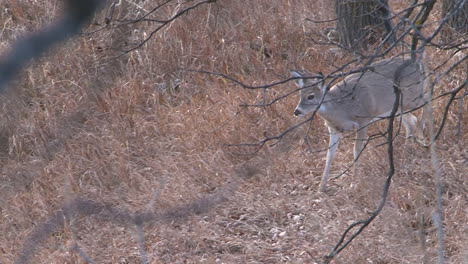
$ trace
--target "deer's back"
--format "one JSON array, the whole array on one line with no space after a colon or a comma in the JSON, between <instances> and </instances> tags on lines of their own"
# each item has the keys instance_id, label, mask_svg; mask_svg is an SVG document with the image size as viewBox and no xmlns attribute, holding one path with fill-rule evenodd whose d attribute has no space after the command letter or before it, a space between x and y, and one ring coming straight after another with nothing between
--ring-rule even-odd
<instances>
[{"instance_id":1,"label":"deer's back","mask_svg":"<svg viewBox=\"0 0 468 264\"><path fill-rule=\"evenodd\" d=\"M335 107L342 108L345 115L349 118L366 121L366 119L370 119L384 115L390 112L394 104L395 96L393 87L395 74L397 70L405 61L401 58L393 58L379 61L371 65L370 69L362 73L353 74L348 76L329 91L330 95L333 99ZM403 99L403 110L416 107L421 104L423 91L422 76L420 65L413 63L408 66L401 72L400 87Z\"/></svg>"}]
</instances>

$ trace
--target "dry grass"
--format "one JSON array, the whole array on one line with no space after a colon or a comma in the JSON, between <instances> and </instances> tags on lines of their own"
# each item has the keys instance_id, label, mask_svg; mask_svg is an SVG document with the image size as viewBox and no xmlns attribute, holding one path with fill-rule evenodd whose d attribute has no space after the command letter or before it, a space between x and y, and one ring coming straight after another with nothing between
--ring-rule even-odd
<instances>
[{"instance_id":1,"label":"dry grass","mask_svg":"<svg viewBox=\"0 0 468 264\"><path fill-rule=\"evenodd\" d=\"M356 177L350 173L330 183L331 191L326 194L317 192L324 161L324 152L310 152L302 140L307 127L296 130L280 144L267 146L255 155L247 147L227 147L226 144L254 142L268 135L279 133L299 121L291 117L296 98L291 96L266 108L240 108L239 104L270 100L293 89L292 84L261 92L246 90L217 77L183 71L179 68L222 72L250 84L264 84L288 76L288 69L299 67L327 72L346 59L322 46L314 45L308 37L325 26L304 22L305 17L325 19L332 16L328 1L256 1L220 1L193 11L172 23L138 50L114 60L105 60L118 53L123 44L140 40L155 27L150 23L126 26L75 39L31 64L14 85L18 91L4 96L1 103L0 152L1 158L0 189L0 263L12 263L32 230L67 201L79 195L135 212L147 209L150 203L156 212L214 192L241 169L256 168L228 201L205 214L170 223L145 226L146 249L153 263L315 263L328 253L348 224L367 215L378 203L387 169L386 147L376 147L384 141L373 141L362 156L362 175ZM431 216L435 206L435 195L429 151L413 144L407 144L400 135L396 142L396 174L385 210L352 245L336 258L335 263L424 263L434 263L436 258L436 235ZM99 221L92 217L81 217L53 234L36 254L33 263L83 263L82 259L71 250L73 229L82 248L97 263L140 263L134 227ZM457 114L455 106L449 113L448 122L438 144L442 173L445 184L444 200L447 255L448 263L468 263L468 226L467 133L456 137ZM55 1L39 1L25 0L0 14L2 51L18 36L52 21L60 9ZM351 139L346 139L332 168L336 175L351 165ZM314 149L323 149L328 139L321 120L314 120L310 137ZM436 87L438 93L452 89L466 77L465 69L458 69ZM121 17L132 18L141 10L123 1L123 5L115 10ZM449 54L445 52L429 50L428 57L432 67ZM439 100L434 104L436 121L440 121L446 100ZM167 16L177 7L172 5L161 12ZM266 57L258 47L267 48L271 56ZM140 2L148 8L155 3ZM461 123L467 125L466 112ZM393 1L402 6L406 1ZM153 195L159 192L153 204Z\"/></svg>"}]
</instances>

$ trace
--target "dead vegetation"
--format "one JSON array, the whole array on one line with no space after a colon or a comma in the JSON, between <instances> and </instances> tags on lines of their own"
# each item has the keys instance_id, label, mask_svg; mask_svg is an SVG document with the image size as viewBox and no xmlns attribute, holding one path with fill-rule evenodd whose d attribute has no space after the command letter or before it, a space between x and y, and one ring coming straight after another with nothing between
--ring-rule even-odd
<instances>
[{"instance_id":1,"label":"dead vegetation","mask_svg":"<svg viewBox=\"0 0 468 264\"><path fill-rule=\"evenodd\" d=\"M328 1L219 1L193 10L170 23L135 51L116 57L146 38L156 28L152 22L125 23L125 19L134 19L152 6L150 2L123 1L114 11L123 21L114 23L116 27L88 34L104 25L107 8L101 11L82 35L51 51L46 56L31 63L13 84L15 89L1 98L0 152L1 159L0 186L0 263L14 263L32 231L74 197L82 197L129 212L162 212L220 192L238 174L242 179L235 191L229 191L224 202L202 214L144 226L146 252L151 263L318 263L328 253L347 225L368 215L378 203L388 166L383 139L373 140L361 157L362 174L358 178L349 173L329 183L330 193L317 193L325 152L328 136L320 119L312 121L308 144L303 140L309 125L296 129L276 145L269 143L256 154L248 147L226 145L258 141L266 136L278 134L298 122L292 114L298 96L289 96L268 107L239 107L245 103L265 103L294 89L292 83L265 90L246 90L222 78L185 70L200 70L223 73L249 84L260 85L287 78L291 67L329 72L350 56L313 42L310 38L330 26L308 22L306 18L333 18ZM436 199L429 151L416 144L405 144L405 138L398 136L395 143L395 164L397 170L386 206L369 228L335 259L335 263L434 263L437 257L436 234L432 219ZM140 259L135 226L103 220L98 217L79 216L72 221L67 221L46 240L35 254L32 263L83 263L83 259L73 247L77 243L95 263L139 263ZM447 263L468 263L468 181L466 174L468 158L466 129L457 135L457 124L467 124L467 114L459 120L458 109L467 110L467 102L460 109L457 100L449 112L447 123L438 141L438 152L445 187L443 197L444 201ZM28 31L34 31L55 19L62 9L57 1L13 1L0 14L2 26L0 48L3 53L13 41ZM461 67L441 80L435 90L436 96L457 87L466 79L466 69ZM352 164L352 139L345 139L331 171L338 174ZM427 58L433 68L451 56L450 52L428 49ZM448 97L434 102L435 122L439 125ZM184 7L173 2L158 13L165 19ZM395 7L406 5L408 1L390 1ZM378 133L382 128L375 124L370 132ZM434 12L432 22L440 13Z\"/></svg>"}]
</instances>

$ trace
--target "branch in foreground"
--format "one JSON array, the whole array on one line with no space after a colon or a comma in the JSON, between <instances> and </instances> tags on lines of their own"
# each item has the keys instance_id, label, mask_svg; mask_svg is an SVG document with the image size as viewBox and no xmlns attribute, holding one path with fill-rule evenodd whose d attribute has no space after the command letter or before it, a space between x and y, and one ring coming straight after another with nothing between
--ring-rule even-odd
<instances>
[{"instance_id":1,"label":"branch in foreground","mask_svg":"<svg viewBox=\"0 0 468 264\"><path fill-rule=\"evenodd\" d=\"M435 130L434 125L434 119L432 111L431 103L427 106L429 117L429 132L431 140L430 152L431 154L431 161L434 172L434 179L436 191L436 206L435 210L433 214L433 219L434 225L437 231L438 249L438 263L441 264L445 263L445 246L444 237L443 218L444 220L443 211L442 198L443 186L442 178L440 170L440 165L436 150L436 147L434 134Z\"/></svg>"},{"instance_id":2,"label":"branch in foreground","mask_svg":"<svg viewBox=\"0 0 468 264\"><path fill-rule=\"evenodd\" d=\"M250 177L257 172L252 170L248 170L233 178L215 193L195 200L187 204L181 206L177 206L158 213L150 212L138 213L134 214L124 209L119 209L115 206L110 204L96 202L82 197L77 198L64 205L61 209L56 212L43 223L38 225L31 233L25 242L17 260L13 263L18 264L28 264L34 254L41 246L43 242L58 230L64 228L65 223L78 215L85 216L93 216L102 221L115 223L121 225L135 225L137 228L137 238L139 243L142 263L148 263L146 252L144 250L144 242L141 229L144 224L158 224L169 223L173 221L187 219L189 216L202 214L207 212L221 203L227 201L229 197L233 195L235 191L238 187L242 179ZM74 247L84 260L91 259L78 247Z\"/></svg>"},{"instance_id":3,"label":"branch in foreground","mask_svg":"<svg viewBox=\"0 0 468 264\"><path fill-rule=\"evenodd\" d=\"M21 70L32 59L40 56L52 46L64 41L77 34L83 25L92 15L97 9L101 1L99 0L67 0L66 12L63 19L38 32L30 34L14 43L12 50L0 60L0 92L4 90L8 84Z\"/></svg>"}]
</instances>

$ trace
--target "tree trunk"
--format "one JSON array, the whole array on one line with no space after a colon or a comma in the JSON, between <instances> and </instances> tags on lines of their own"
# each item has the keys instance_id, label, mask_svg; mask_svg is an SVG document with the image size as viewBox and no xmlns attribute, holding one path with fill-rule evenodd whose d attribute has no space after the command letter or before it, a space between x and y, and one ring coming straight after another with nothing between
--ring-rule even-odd
<instances>
[{"instance_id":1,"label":"tree trunk","mask_svg":"<svg viewBox=\"0 0 468 264\"><path fill-rule=\"evenodd\" d=\"M335 0L335 7L337 18L337 31L340 38L340 42L344 47L352 49L359 48L357 49L363 48L378 40L371 38L379 35L383 37L389 36L389 40L393 40L393 32L391 22L389 18L390 16L388 0Z\"/></svg>"}]
</instances>

